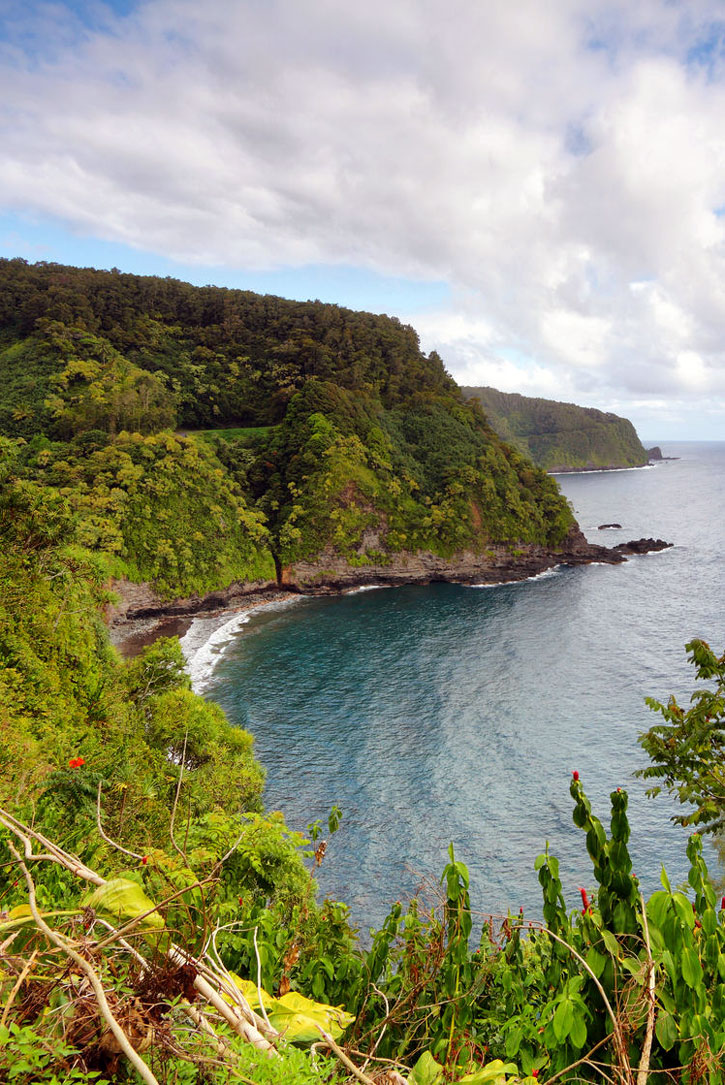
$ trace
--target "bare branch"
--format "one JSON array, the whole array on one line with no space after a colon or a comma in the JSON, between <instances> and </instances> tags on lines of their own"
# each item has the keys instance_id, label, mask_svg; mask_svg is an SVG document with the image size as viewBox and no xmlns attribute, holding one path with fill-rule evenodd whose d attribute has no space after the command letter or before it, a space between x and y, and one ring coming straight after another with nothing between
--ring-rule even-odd
<instances>
[{"instance_id":1,"label":"bare branch","mask_svg":"<svg viewBox=\"0 0 725 1085\"><path fill-rule=\"evenodd\" d=\"M101 817L101 799L102 783L99 779L97 795L96 816L97 827L102 838L110 845L124 854L141 861L145 857L127 849L110 838L105 832L102 826Z\"/></svg>"},{"instance_id":2,"label":"bare branch","mask_svg":"<svg viewBox=\"0 0 725 1085\"><path fill-rule=\"evenodd\" d=\"M157 1079L145 1062L133 1047L125 1033L113 1015L100 979L89 962L76 951L67 939L51 929L41 916L37 908L34 882L27 867L12 842L8 842L9 849L17 858L28 887L30 909L38 929L42 931L51 943L64 952L87 976L94 991L100 1013L113 1034L121 1049L147 1085L159 1085Z\"/></svg>"}]
</instances>

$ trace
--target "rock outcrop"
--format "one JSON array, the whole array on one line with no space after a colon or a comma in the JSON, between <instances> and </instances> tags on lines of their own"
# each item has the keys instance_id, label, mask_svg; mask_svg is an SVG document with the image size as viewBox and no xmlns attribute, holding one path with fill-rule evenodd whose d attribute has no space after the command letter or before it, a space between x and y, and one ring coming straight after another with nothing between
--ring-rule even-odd
<instances>
[{"instance_id":1,"label":"rock outcrop","mask_svg":"<svg viewBox=\"0 0 725 1085\"><path fill-rule=\"evenodd\" d=\"M187 619L197 615L249 607L293 593L316 595L332 595L364 586L395 586L440 582L470 584L494 584L528 579L558 565L579 565L595 563L620 564L630 556L664 549L672 545L659 539L639 539L610 548L588 542L580 530L576 528L570 532L562 548L554 550L532 545L513 547L493 546L481 552L463 551L445 559L428 551L395 553L379 563L354 564L332 551L325 551L314 561L301 561L280 570L279 581L237 583L203 596L166 600L155 592L152 585L117 581L110 585L117 600L107 608L106 617L114 641L119 645L135 634L141 625L150 628L162 622L170 634L176 630L169 625L169 619Z\"/></svg>"}]
</instances>

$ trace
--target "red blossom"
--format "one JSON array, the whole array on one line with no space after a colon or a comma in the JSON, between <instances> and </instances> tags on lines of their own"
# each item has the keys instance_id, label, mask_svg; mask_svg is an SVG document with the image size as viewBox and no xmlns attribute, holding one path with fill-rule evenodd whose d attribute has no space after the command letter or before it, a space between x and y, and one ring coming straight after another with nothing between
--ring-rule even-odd
<instances>
[{"instance_id":1,"label":"red blossom","mask_svg":"<svg viewBox=\"0 0 725 1085\"><path fill-rule=\"evenodd\" d=\"M582 901L582 915L586 915L588 911L591 914L591 905L588 898L587 891L583 887L579 887L579 891L581 895Z\"/></svg>"},{"instance_id":2,"label":"red blossom","mask_svg":"<svg viewBox=\"0 0 725 1085\"><path fill-rule=\"evenodd\" d=\"M72 758L68 761L68 766L71 768L78 768L85 764L85 759L79 756Z\"/></svg>"},{"instance_id":3,"label":"red blossom","mask_svg":"<svg viewBox=\"0 0 725 1085\"><path fill-rule=\"evenodd\" d=\"M723 896L721 900L721 910L725 910L725 896Z\"/></svg>"},{"instance_id":4,"label":"red blossom","mask_svg":"<svg viewBox=\"0 0 725 1085\"><path fill-rule=\"evenodd\" d=\"M533 1068L535 1069L532 1069L531 1076L536 1079L537 1079L539 1074L539 1070L537 1068Z\"/></svg>"},{"instance_id":5,"label":"red blossom","mask_svg":"<svg viewBox=\"0 0 725 1085\"><path fill-rule=\"evenodd\" d=\"M148 857L149 856L145 855L141 858L141 861L142 865L147 865L148 861Z\"/></svg>"},{"instance_id":6,"label":"red blossom","mask_svg":"<svg viewBox=\"0 0 725 1085\"><path fill-rule=\"evenodd\" d=\"M579 779L579 773L576 769L572 772L572 776L574 781L578 781Z\"/></svg>"}]
</instances>

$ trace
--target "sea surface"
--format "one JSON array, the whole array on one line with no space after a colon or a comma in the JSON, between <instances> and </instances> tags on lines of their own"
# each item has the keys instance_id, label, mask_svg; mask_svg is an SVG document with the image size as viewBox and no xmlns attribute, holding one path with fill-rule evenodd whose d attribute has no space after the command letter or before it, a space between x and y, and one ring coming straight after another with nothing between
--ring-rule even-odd
<instances>
[{"instance_id":1,"label":"sea surface","mask_svg":"<svg viewBox=\"0 0 725 1085\"><path fill-rule=\"evenodd\" d=\"M344 816L319 873L320 892L349 902L354 922L363 929L380 922L392 902L438 882L450 842L471 871L472 907L483 912L525 911L540 915L541 898L533 862L546 843L559 858L568 905L578 903L577 887L594 885L583 835L571 822L570 775L576 768L601 820L608 821L610 791L620 786L629 791L634 867L647 893L657 887L663 862L675 883L686 878L685 831L668 820L675 808L669 797L649 798L633 771L648 764L637 735L657 721L644 697L688 699L696 685L684 644L693 637L704 637L719 654L725 649L725 443L661 443L663 454L677 458L646 469L558 476L588 539L609 545L648 535L674 542L673 549L635 558L620 566L563 567L529 581L493 587L432 586L362 591L337 598L302 598L291 605L260 611L224 629L195 665L206 694L256 737L256 753L267 771L266 806L283 811L290 826L301 829L338 803ZM620 522L621 530L598 531L598 524Z\"/></svg>"}]
</instances>

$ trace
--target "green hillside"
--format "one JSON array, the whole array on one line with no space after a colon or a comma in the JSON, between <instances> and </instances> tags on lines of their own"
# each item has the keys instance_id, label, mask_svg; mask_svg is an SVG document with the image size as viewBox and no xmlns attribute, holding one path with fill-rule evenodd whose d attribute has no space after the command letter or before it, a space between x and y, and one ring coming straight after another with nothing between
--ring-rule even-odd
<instances>
[{"instance_id":1,"label":"green hillside","mask_svg":"<svg viewBox=\"0 0 725 1085\"><path fill-rule=\"evenodd\" d=\"M513 444L538 465L548 471L643 466L648 462L648 455L638 438L634 428L628 420L614 414L561 402L509 393L504 393L488 387L463 387L462 392L468 400L477 399L497 433L505 440Z\"/></svg>"},{"instance_id":2,"label":"green hillside","mask_svg":"<svg viewBox=\"0 0 725 1085\"><path fill-rule=\"evenodd\" d=\"M436 353L422 354L415 331L393 318L214 287L199 288L170 280L4 259L0 264L0 433L13 440L16 475L62 493L76 516L79 543L116 556L129 579L151 581L163 595L201 593L238 581L267 581L299 562L334 552L353 568L389 562L395 554L428 551L444 559L466 549L479 553L491 544L560 546L574 521L555 483L497 436L475 404L466 403Z\"/></svg>"}]
</instances>

